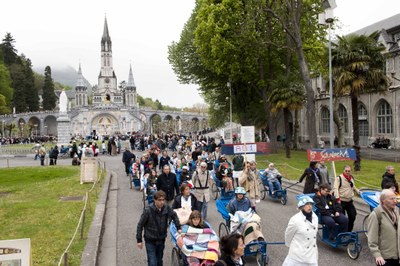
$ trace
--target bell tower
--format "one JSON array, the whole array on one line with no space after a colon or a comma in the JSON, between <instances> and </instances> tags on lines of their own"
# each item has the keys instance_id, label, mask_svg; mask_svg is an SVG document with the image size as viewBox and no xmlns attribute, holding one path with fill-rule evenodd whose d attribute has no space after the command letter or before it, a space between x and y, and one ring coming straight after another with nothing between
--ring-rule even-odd
<instances>
[{"instance_id":1,"label":"bell tower","mask_svg":"<svg viewBox=\"0 0 400 266\"><path fill-rule=\"evenodd\" d=\"M93 105L123 105L123 100L122 95L118 88L117 83L117 78L114 71L113 67L112 48L112 43L108 28L107 18L105 18L102 38L101 39L101 66L100 73L98 79L98 87L96 91L93 95Z\"/></svg>"}]
</instances>

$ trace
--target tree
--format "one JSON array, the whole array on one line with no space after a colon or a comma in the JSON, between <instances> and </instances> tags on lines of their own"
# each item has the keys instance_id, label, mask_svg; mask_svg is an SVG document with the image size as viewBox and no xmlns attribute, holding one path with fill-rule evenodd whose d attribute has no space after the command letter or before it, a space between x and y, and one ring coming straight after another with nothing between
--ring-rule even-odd
<instances>
[{"instance_id":1,"label":"tree","mask_svg":"<svg viewBox=\"0 0 400 266\"><path fill-rule=\"evenodd\" d=\"M282 109L284 118L285 132L286 137L285 144L286 157L289 158L291 157L290 152L292 133L289 127L289 118L291 110L298 110L302 108L305 100L305 93L303 84L294 79L297 77L291 77L295 80L290 80L290 78L286 77L281 78L276 79L274 87L269 98L269 102L271 103L272 107L272 112L276 112Z\"/></svg>"},{"instance_id":2,"label":"tree","mask_svg":"<svg viewBox=\"0 0 400 266\"><path fill-rule=\"evenodd\" d=\"M18 62L18 58L17 51L14 46L15 41L11 34L12 33L6 33L6 34L0 45L0 48L4 63L8 66L10 66L10 65Z\"/></svg>"},{"instance_id":3,"label":"tree","mask_svg":"<svg viewBox=\"0 0 400 266\"><path fill-rule=\"evenodd\" d=\"M42 96L43 100L42 104L44 110L52 110L55 108L56 104L56 97L54 91L54 85L53 80L51 76L51 70L50 66L46 66L44 76L45 74L45 77Z\"/></svg>"},{"instance_id":4,"label":"tree","mask_svg":"<svg viewBox=\"0 0 400 266\"><path fill-rule=\"evenodd\" d=\"M38 111L39 109L39 97L37 89L35 87L35 80L34 73L32 70L32 64L29 58L25 58L24 54L20 57L22 58L23 66L23 70L25 78L23 88L25 97L25 101L27 106L27 110L31 112Z\"/></svg>"},{"instance_id":5,"label":"tree","mask_svg":"<svg viewBox=\"0 0 400 266\"><path fill-rule=\"evenodd\" d=\"M2 96L2 101L0 104L0 114L4 114L12 112L10 108L13 92L13 90L11 86L12 81L11 80L10 74L7 68L0 59L0 96Z\"/></svg>"},{"instance_id":6,"label":"tree","mask_svg":"<svg viewBox=\"0 0 400 266\"><path fill-rule=\"evenodd\" d=\"M349 95L351 100L353 135L354 147L356 151L356 155L357 159L354 163L354 167L356 171L361 170L361 158L359 140L358 107L359 95L366 93L373 93L386 91L389 85L389 80L384 72L385 60L383 53L386 48L378 43L379 32L375 32L369 35L360 35L352 34L345 36L337 36L337 43L333 43L332 56L333 78L334 91L336 96L342 96Z\"/></svg>"}]
</instances>

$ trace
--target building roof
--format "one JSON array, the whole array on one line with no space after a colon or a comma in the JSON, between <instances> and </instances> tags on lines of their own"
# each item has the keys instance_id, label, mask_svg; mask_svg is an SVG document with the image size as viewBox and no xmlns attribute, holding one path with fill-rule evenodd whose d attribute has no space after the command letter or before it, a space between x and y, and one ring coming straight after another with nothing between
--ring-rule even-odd
<instances>
[{"instance_id":1,"label":"building roof","mask_svg":"<svg viewBox=\"0 0 400 266\"><path fill-rule=\"evenodd\" d=\"M78 76L77 80L76 87L86 87L86 84L82 74L81 68L81 64L79 64Z\"/></svg>"},{"instance_id":2,"label":"building roof","mask_svg":"<svg viewBox=\"0 0 400 266\"><path fill-rule=\"evenodd\" d=\"M354 32L353 33L360 35L369 35L374 32L377 31L381 31L382 29L389 30L393 28L398 27L400 24L400 14L397 14L393 16L377 22Z\"/></svg>"},{"instance_id":3,"label":"building roof","mask_svg":"<svg viewBox=\"0 0 400 266\"><path fill-rule=\"evenodd\" d=\"M103 34L101 42L104 43L102 42L107 42L111 43L111 38L109 34L107 20L105 17L104 25Z\"/></svg>"},{"instance_id":4,"label":"building roof","mask_svg":"<svg viewBox=\"0 0 400 266\"><path fill-rule=\"evenodd\" d=\"M132 71L132 67L130 66L129 76L128 78L128 82L126 87L129 88L136 88L133 75Z\"/></svg>"}]
</instances>

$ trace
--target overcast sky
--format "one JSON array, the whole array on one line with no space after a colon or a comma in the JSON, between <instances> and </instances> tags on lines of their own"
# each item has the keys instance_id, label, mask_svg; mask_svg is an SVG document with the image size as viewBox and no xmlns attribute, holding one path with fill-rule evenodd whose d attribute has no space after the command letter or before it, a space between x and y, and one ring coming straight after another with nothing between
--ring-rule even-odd
<instances>
[{"instance_id":1,"label":"overcast sky","mask_svg":"<svg viewBox=\"0 0 400 266\"><path fill-rule=\"evenodd\" d=\"M84 75L92 85L97 84L97 79L100 69L100 42L103 31L104 17L107 16L109 31L113 45L113 63L118 82L128 79L129 67L131 63L138 93L142 96L160 100L163 104L178 107L191 106L196 103L203 101L197 92L196 85L180 85L170 66L167 58L168 48L172 41L178 41L184 24L188 19L194 7L195 0L120 0L108 1L100 0L96 1L74 0L63 1L45 0L34 1L30 0L3 1L0 19L0 35L2 39L6 32L10 32L16 40L15 45L19 53L24 53L32 62L35 67L50 65L53 68L71 66L77 69L80 61ZM368 25L396 14L400 12L399 0L335 0L338 6L333 13L340 19L343 24L342 33L348 33L359 29Z\"/></svg>"}]
</instances>

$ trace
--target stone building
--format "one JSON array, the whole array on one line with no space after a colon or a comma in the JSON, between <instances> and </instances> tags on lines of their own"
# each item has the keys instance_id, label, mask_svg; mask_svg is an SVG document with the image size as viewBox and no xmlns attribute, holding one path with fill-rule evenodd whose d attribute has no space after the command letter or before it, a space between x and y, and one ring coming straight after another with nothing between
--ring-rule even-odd
<instances>
[{"instance_id":1,"label":"stone building","mask_svg":"<svg viewBox=\"0 0 400 266\"><path fill-rule=\"evenodd\" d=\"M360 96L358 108L359 114L358 118L359 122L360 141L360 145L365 147L374 142L377 137L381 137L389 139L393 148L400 148L400 75L400 14L399 14L378 22L359 30L353 33L368 35L375 31L379 31L379 42L386 48L385 53L387 57L386 64L386 73L391 81L391 85L384 94L365 94ZM319 139L329 143L330 128L329 125L329 91L327 84L320 76L313 80L313 86L315 90L316 105L317 131ZM346 144L350 146L353 145L352 130L352 117L350 97L341 97L339 100L338 113L344 125L344 139ZM308 136L306 110L304 108L300 113L300 136L302 141L308 140ZM278 132L283 132L283 125L280 124ZM337 136L337 129L335 124L335 136Z\"/></svg>"}]
</instances>

